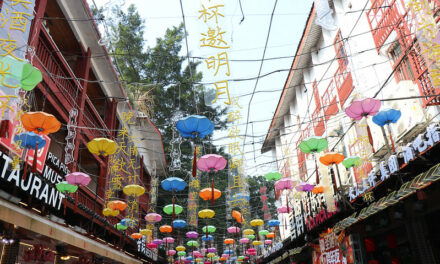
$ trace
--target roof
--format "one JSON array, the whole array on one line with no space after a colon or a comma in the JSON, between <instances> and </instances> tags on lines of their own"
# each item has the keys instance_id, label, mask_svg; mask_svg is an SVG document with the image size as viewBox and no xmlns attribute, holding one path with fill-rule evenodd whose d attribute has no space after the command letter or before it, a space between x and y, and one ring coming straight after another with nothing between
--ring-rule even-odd
<instances>
[{"instance_id":1,"label":"roof","mask_svg":"<svg viewBox=\"0 0 440 264\"><path fill-rule=\"evenodd\" d=\"M284 122L283 116L289 112L289 102L293 101L296 94L296 90L295 88L303 82L303 68L311 64L311 55L310 51L315 47L321 36L322 31L320 26L314 23L316 15L314 5L312 5L301 39L298 45L296 53L282 92L273 118L272 120L262 147L261 152L264 153L274 148L276 136L280 134L278 132Z\"/></svg>"}]
</instances>

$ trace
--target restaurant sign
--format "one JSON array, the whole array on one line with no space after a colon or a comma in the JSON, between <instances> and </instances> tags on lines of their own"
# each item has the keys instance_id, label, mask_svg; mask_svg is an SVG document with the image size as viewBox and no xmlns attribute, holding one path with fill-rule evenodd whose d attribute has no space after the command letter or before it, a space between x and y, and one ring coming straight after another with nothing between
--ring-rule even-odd
<instances>
[{"instance_id":1,"label":"restaurant sign","mask_svg":"<svg viewBox=\"0 0 440 264\"><path fill-rule=\"evenodd\" d=\"M401 166L396 155L390 155L387 160L384 160L379 163L379 172L374 168L370 171L367 178L357 187L350 187L349 192L349 198L351 202L371 188L373 188L379 183L389 178L391 174L398 172L400 168L408 164L416 157L435 145L440 141L440 126L437 124L431 124L426 128L426 132L419 134L413 141L402 148L403 163Z\"/></svg>"},{"instance_id":2,"label":"restaurant sign","mask_svg":"<svg viewBox=\"0 0 440 264\"><path fill-rule=\"evenodd\" d=\"M55 185L63 180L61 176L46 165L44 169L43 175L32 173L29 168L26 174L27 174L26 180L22 180L23 172L19 167L16 169L9 169L12 159L6 154L0 151L0 177L1 181L5 181L13 184L21 190L38 199L43 203L52 207L58 210L61 208L63 198L66 196L56 189Z\"/></svg>"},{"instance_id":3,"label":"restaurant sign","mask_svg":"<svg viewBox=\"0 0 440 264\"><path fill-rule=\"evenodd\" d=\"M145 256L151 259L152 260L156 261L157 259L157 254L155 253L150 249L146 247L146 244L147 242L144 236L143 235L142 239L137 240L137 246L138 252L142 253Z\"/></svg>"}]
</instances>

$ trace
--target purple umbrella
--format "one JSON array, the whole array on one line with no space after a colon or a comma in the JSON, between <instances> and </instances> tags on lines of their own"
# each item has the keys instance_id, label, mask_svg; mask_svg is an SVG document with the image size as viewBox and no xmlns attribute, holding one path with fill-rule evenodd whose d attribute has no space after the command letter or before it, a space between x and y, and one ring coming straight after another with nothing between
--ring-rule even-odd
<instances>
[{"instance_id":1,"label":"purple umbrella","mask_svg":"<svg viewBox=\"0 0 440 264\"><path fill-rule=\"evenodd\" d=\"M155 239L151 242L156 245L160 245L163 244L164 241L161 239Z\"/></svg>"},{"instance_id":2,"label":"purple umbrella","mask_svg":"<svg viewBox=\"0 0 440 264\"><path fill-rule=\"evenodd\" d=\"M301 185L295 187L295 188L297 191L310 192L314 189L315 186L311 184L305 183L304 183L300 184Z\"/></svg>"},{"instance_id":3,"label":"purple umbrella","mask_svg":"<svg viewBox=\"0 0 440 264\"><path fill-rule=\"evenodd\" d=\"M211 247L207 249L207 252L210 253L215 253L216 252L216 248L215 247Z\"/></svg>"},{"instance_id":4,"label":"purple umbrella","mask_svg":"<svg viewBox=\"0 0 440 264\"><path fill-rule=\"evenodd\" d=\"M198 238L199 233L198 235L198 233L194 231L191 231L186 233L186 237L192 239Z\"/></svg>"}]
</instances>

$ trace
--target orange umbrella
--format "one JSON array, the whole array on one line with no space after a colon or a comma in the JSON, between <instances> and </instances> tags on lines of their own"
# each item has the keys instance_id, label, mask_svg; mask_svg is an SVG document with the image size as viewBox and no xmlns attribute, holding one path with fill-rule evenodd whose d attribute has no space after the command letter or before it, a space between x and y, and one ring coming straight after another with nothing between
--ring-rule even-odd
<instances>
[{"instance_id":1,"label":"orange umbrella","mask_svg":"<svg viewBox=\"0 0 440 264\"><path fill-rule=\"evenodd\" d=\"M125 202L117 200L113 201L110 201L108 204L108 208L112 209L110 210L115 210L124 211L126 209L127 205Z\"/></svg>"},{"instance_id":2,"label":"orange umbrella","mask_svg":"<svg viewBox=\"0 0 440 264\"><path fill-rule=\"evenodd\" d=\"M232 217L235 218L238 223L242 223L243 222L243 218L241 213L239 211L233 210L232 213Z\"/></svg>"},{"instance_id":3,"label":"orange umbrella","mask_svg":"<svg viewBox=\"0 0 440 264\"><path fill-rule=\"evenodd\" d=\"M131 237L134 239L141 239L142 238L142 234L138 233L135 233L131 234Z\"/></svg>"},{"instance_id":4,"label":"orange umbrella","mask_svg":"<svg viewBox=\"0 0 440 264\"><path fill-rule=\"evenodd\" d=\"M199 192L199 196L204 200L206 201L209 200L217 200L221 195L221 191L217 189L214 188L213 190L210 188L204 188Z\"/></svg>"},{"instance_id":5,"label":"orange umbrella","mask_svg":"<svg viewBox=\"0 0 440 264\"><path fill-rule=\"evenodd\" d=\"M314 194L323 193L324 193L324 187L322 186L318 186L320 187L314 187L312 191Z\"/></svg>"},{"instance_id":6,"label":"orange umbrella","mask_svg":"<svg viewBox=\"0 0 440 264\"><path fill-rule=\"evenodd\" d=\"M224 242L224 244L234 244L235 242L235 240L233 239L227 238L229 239L225 239Z\"/></svg>"},{"instance_id":7,"label":"orange umbrella","mask_svg":"<svg viewBox=\"0 0 440 264\"><path fill-rule=\"evenodd\" d=\"M56 117L50 114L43 112L29 112L22 114L21 119L23 127L27 130L39 134L43 134L47 135L51 133L57 132L60 128L61 124Z\"/></svg>"},{"instance_id":8,"label":"orange umbrella","mask_svg":"<svg viewBox=\"0 0 440 264\"><path fill-rule=\"evenodd\" d=\"M323 156L319 158L320 162L325 165L328 166L335 165L337 173L340 186L342 186L341 178L340 177L339 170L337 164L341 163L344 159L345 158L343 154L338 153L334 152L330 152L328 153L327 153ZM336 181L334 175L334 173L332 173L332 177L333 185L335 193L339 190L337 190Z\"/></svg>"},{"instance_id":9,"label":"orange umbrella","mask_svg":"<svg viewBox=\"0 0 440 264\"><path fill-rule=\"evenodd\" d=\"M171 233L172 231L172 227L168 225L164 225L159 227L159 231L162 233Z\"/></svg>"},{"instance_id":10,"label":"orange umbrella","mask_svg":"<svg viewBox=\"0 0 440 264\"><path fill-rule=\"evenodd\" d=\"M268 238L275 238L275 233L271 232L272 233L269 233L265 236Z\"/></svg>"}]
</instances>

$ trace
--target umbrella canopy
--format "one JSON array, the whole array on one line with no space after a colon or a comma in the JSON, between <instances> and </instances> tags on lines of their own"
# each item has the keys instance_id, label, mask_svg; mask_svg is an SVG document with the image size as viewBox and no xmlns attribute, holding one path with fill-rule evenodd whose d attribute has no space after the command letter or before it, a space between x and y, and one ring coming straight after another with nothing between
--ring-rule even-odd
<instances>
[{"instance_id":1,"label":"umbrella canopy","mask_svg":"<svg viewBox=\"0 0 440 264\"><path fill-rule=\"evenodd\" d=\"M59 182L61 183L56 184L56 189L62 193L73 193L77 191L78 187L77 185L70 184L66 181ZM119 211L117 211L118 213L119 215ZM106 209L108 209L107 207Z\"/></svg>"},{"instance_id":2,"label":"umbrella canopy","mask_svg":"<svg viewBox=\"0 0 440 264\"><path fill-rule=\"evenodd\" d=\"M81 186L85 186L89 184L91 180L90 176L84 173L80 172L74 172L67 175L66 176L66 181L70 184Z\"/></svg>"},{"instance_id":3,"label":"umbrella canopy","mask_svg":"<svg viewBox=\"0 0 440 264\"><path fill-rule=\"evenodd\" d=\"M254 241L251 243L255 246L258 246L262 244L262 242L260 241Z\"/></svg>"},{"instance_id":4,"label":"umbrella canopy","mask_svg":"<svg viewBox=\"0 0 440 264\"><path fill-rule=\"evenodd\" d=\"M14 141L19 147L27 149L35 149L38 144L38 149L39 149L43 148L46 144L46 140L44 137L33 132L23 132L25 133L21 133L14 136Z\"/></svg>"},{"instance_id":5,"label":"umbrella canopy","mask_svg":"<svg viewBox=\"0 0 440 264\"><path fill-rule=\"evenodd\" d=\"M281 179L282 178L282 174L278 172L270 172L268 173L267 173L263 176L267 179L265 180L272 181L276 181Z\"/></svg>"},{"instance_id":6,"label":"umbrella canopy","mask_svg":"<svg viewBox=\"0 0 440 264\"><path fill-rule=\"evenodd\" d=\"M383 126L391 123L395 123L400 119L401 115L401 111L393 109L386 109L377 113L373 118L373 122L377 125L383 127Z\"/></svg>"},{"instance_id":7,"label":"umbrella canopy","mask_svg":"<svg viewBox=\"0 0 440 264\"><path fill-rule=\"evenodd\" d=\"M255 239L255 235L251 234L253 235L247 235L247 239L248 238L251 240Z\"/></svg>"},{"instance_id":8,"label":"umbrella canopy","mask_svg":"<svg viewBox=\"0 0 440 264\"><path fill-rule=\"evenodd\" d=\"M228 239L224 239L224 244L228 245L229 244L234 244L235 242L235 240L230 238L226 238Z\"/></svg>"},{"instance_id":9,"label":"umbrella canopy","mask_svg":"<svg viewBox=\"0 0 440 264\"><path fill-rule=\"evenodd\" d=\"M280 225L280 221L278 220L269 220L268 222L268 226L271 227L275 227Z\"/></svg>"},{"instance_id":10,"label":"umbrella canopy","mask_svg":"<svg viewBox=\"0 0 440 264\"><path fill-rule=\"evenodd\" d=\"M213 236L211 235L204 235L203 237L202 235L202 240L205 241L212 241L213 240Z\"/></svg>"},{"instance_id":11,"label":"umbrella canopy","mask_svg":"<svg viewBox=\"0 0 440 264\"><path fill-rule=\"evenodd\" d=\"M289 178L283 178L275 182L275 188L278 190L289 190L293 189L293 188L296 184L297 183L293 180Z\"/></svg>"},{"instance_id":12,"label":"umbrella canopy","mask_svg":"<svg viewBox=\"0 0 440 264\"><path fill-rule=\"evenodd\" d=\"M117 200L113 201L110 201L107 205L107 207L113 210L125 211L124 210L126 209L127 205L125 202Z\"/></svg>"},{"instance_id":13,"label":"umbrella canopy","mask_svg":"<svg viewBox=\"0 0 440 264\"><path fill-rule=\"evenodd\" d=\"M232 216L238 223L242 223L243 222L243 218L241 213L239 211L233 210L232 212Z\"/></svg>"},{"instance_id":14,"label":"umbrella canopy","mask_svg":"<svg viewBox=\"0 0 440 264\"><path fill-rule=\"evenodd\" d=\"M184 251L187 249L183 246L177 246L176 249L178 251Z\"/></svg>"},{"instance_id":15,"label":"umbrella canopy","mask_svg":"<svg viewBox=\"0 0 440 264\"><path fill-rule=\"evenodd\" d=\"M147 246L148 248L153 249L158 247L159 246L155 244L151 242L152 243L148 243Z\"/></svg>"},{"instance_id":16,"label":"umbrella canopy","mask_svg":"<svg viewBox=\"0 0 440 264\"><path fill-rule=\"evenodd\" d=\"M43 112L25 112L21 117L22 125L26 131L33 132L39 134L44 134L46 135L57 132L61 128L61 124L54 115Z\"/></svg>"},{"instance_id":17,"label":"umbrella canopy","mask_svg":"<svg viewBox=\"0 0 440 264\"><path fill-rule=\"evenodd\" d=\"M178 253L178 256L186 256L186 252L182 251L178 251L177 255Z\"/></svg>"},{"instance_id":18,"label":"umbrella canopy","mask_svg":"<svg viewBox=\"0 0 440 264\"><path fill-rule=\"evenodd\" d=\"M329 152L319 158L319 161L324 165L328 166L341 163L344 159L345 158L343 154L334 152Z\"/></svg>"},{"instance_id":19,"label":"umbrella canopy","mask_svg":"<svg viewBox=\"0 0 440 264\"><path fill-rule=\"evenodd\" d=\"M267 245L268 245L272 244L272 240L264 240L264 244Z\"/></svg>"},{"instance_id":20,"label":"umbrella canopy","mask_svg":"<svg viewBox=\"0 0 440 264\"><path fill-rule=\"evenodd\" d=\"M166 205L163 209L164 212L169 215L173 214L173 204L168 204L170 205ZM174 212L176 215L182 213L183 211L183 207L179 205L175 204L174 207Z\"/></svg>"},{"instance_id":21,"label":"umbrella canopy","mask_svg":"<svg viewBox=\"0 0 440 264\"><path fill-rule=\"evenodd\" d=\"M162 233L171 233L172 231L172 227L168 225L163 225L159 227L159 231Z\"/></svg>"},{"instance_id":22,"label":"umbrella canopy","mask_svg":"<svg viewBox=\"0 0 440 264\"><path fill-rule=\"evenodd\" d=\"M221 197L221 191L214 188L212 191L212 188L203 188L199 193L199 195L204 201L213 199L216 200Z\"/></svg>"},{"instance_id":23,"label":"umbrella canopy","mask_svg":"<svg viewBox=\"0 0 440 264\"><path fill-rule=\"evenodd\" d=\"M172 237L165 237L163 240L164 244L165 243L171 244L174 243L175 239Z\"/></svg>"},{"instance_id":24,"label":"umbrella canopy","mask_svg":"<svg viewBox=\"0 0 440 264\"><path fill-rule=\"evenodd\" d=\"M131 238L136 239L141 239L143 235L139 233L133 233L129 236L131 236Z\"/></svg>"},{"instance_id":25,"label":"umbrella canopy","mask_svg":"<svg viewBox=\"0 0 440 264\"><path fill-rule=\"evenodd\" d=\"M119 215L119 210L113 210L109 208L104 208L102 212L104 216L111 216L115 217L115 216ZM77 187L76 185L75 187Z\"/></svg>"},{"instance_id":26,"label":"umbrella canopy","mask_svg":"<svg viewBox=\"0 0 440 264\"><path fill-rule=\"evenodd\" d=\"M139 185L135 184L130 184L132 185L128 185L124 186L123 190L124 194L128 195L129 196L133 195L134 196L138 197L145 193L145 188Z\"/></svg>"},{"instance_id":27,"label":"umbrella canopy","mask_svg":"<svg viewBox=\"0 0 440 264\"><path fill-rule=\"evenodd\" d=\"M249 201L250 199L250 198L249 194L245 193L237 193L232 196L234 201L241 201L245 200Z\"/></svg>"},{"instance_id":28,"label":"umbrella canopy","mask_svg":"<svg viewBox=\"0 0 440 264\"><path fill-rule=\"evenodd\" d=\"M154 223L158 222L162 220L162 216L160 214L154 213L149 213L145 216L145 220L150 223Z\"/></svg>"},{"instance_id":29,"label":"umbrella canopy","mask_svg":"<svg viewBox=\"0 0 440 264\"><path fill-rule=\"evenodd\" d=\"M207 118L203 116L195 115L191 115L176 122L176 127L181 136L185 138L194 138L198 137L199 138L203 138L208 135L212 133L214 129L214 124Z\"/></svg>"},{"instance_id":30,"label":"umbrella canopy","mask_svg":"<svg viewBox=\"0 0 440 264\"><path fill-rule=\"evenodd\" d=\"M243 234L246 235L252 235L256 232L252 229L245 229L244 231L243 229Z\"/></svg>"},{"instance_id":31,"label":"umbrella canopy","mask_svg":"<svg viewBox=\"0 0 440 264\"><path fill-rule=\"evenodd\" d=\"M260 230L259 233L260 236L265 236L270 233L269 232L268 230Z\"/></svg>"},{"instance_id":32,"label":"umbrella canopy","mask_svg":"<svg viewBox=\"0 0 440 264\"><path fill-rule=\"evenodd\" d=\"M367 98L359 100L354 100L351 104L351 105L346 108L345 111L348 116L356 120L360 120L364 117L371 116L373 116L377 114L379 110L381 105L381 101L373 98Z\"/></svg>"},{"instance_id":33,"label":"umbrella canopy","mask_svg":"<svg viewBox=\"0 0 440 264\"><path fill-rule=\"evenodd\" d=\"M260 226L264 224L264 221L260 219L254 219L252 220L251 220L250 224L255 227L256 226Z\"/></svg>"},{"instance_id":34,"label":"umbrella canopy","mask_svg":"<svg viewBox=\"0 0 440 264\"><path fill-rule=\"evenodd\" d=\"M206 256L209 258L213 258L215 255L215 253L208 253Z\"/></svg>"},{"instance_id":35,"label":"umbrella canopy","mask_svg":"<svg viewBox=\"0 0 440 264\"><path fill-rule=\"evenodd\" d=\"M271 232L267 234L266 237L269 238L275 238L275 233Z\"/></svg>"},{"instance_id":36,"label":"umbrella canopy","mask_svg":"<svg viewBox=\"0 0 440 264\"><path fill-rule=\"evenodd\" d=\"M226 249L228 250L224 250L224 254L230 255L234 254L233 250Z\"/></svg>"},{"instance_id":37,"label":"umbrella canopy","mask_svg":"<svg viewBox=\"0 0 440 264\"><path fill-rule=\"evenodd\" d=\"M191 239L196 238L197 238L199 234L197 232L193 231L190 231L186 233L186 237Z\"/></svg>"},{"instance_id":38,"label":"umbrella canopy","mask_svg":"<svg viewBox=\"0 0 440 264\"><path fill-rule=\"evenodd\" d=\"M225 168L227 164L227 160L223 157L219 155L215 154L209 154L202 156L197 162L197 168L202 171L209 172L213 171L216 172Z\"/></svg>"},{"instance_id":39,"label":"umbrella canopy","mask_svg":"<svg viewBox=\"0 0 440 264\"><path fill-rule=\"evenodd\" d=\"M312 191L314 194L324 193L325 190L323 186L315 186Z\"/></svg>"},{"instance_id":40,"label":"umbrella canopy","mask_svg":"<svg viewBox=\"0 0 440 264\"><path fill-rule=\"evenodd\" d=\"M349 169L353 167L359 166L362 162L361 158L357 156L352 156L345 158L342 162L343 166Z\"/></svg>"},{"instance_id":41,"label":"umbrella canopy","mask_svg":"<svg viewBox=\"0 0 440 264\"><path fill-rule=\"evenodd\" d=\"M123 219L119 222L125 226L130 227L134 227L136 225L136 221L133 219L125 218Z\"/></svg>"},{"instance_id":42,"label":"umbrella canopy","mask_svg":"<svg viewBox=\"0 0 440 264\"><path fill-rule=\"evenodd\" d=\"M88 150L93 154L98 155L106 156L111 155L115 153L117 149L117 145L115 141L105 138L94 138L94 139L90 141L87 145Z\"/></svg>"},{"instance_id":43,"label":"umbrella canopy","mask_svg":"<svg viewBox=\"0 0 440 264\"><path fill-rule=\"evenodd\" d=\"M305 153L316 153L320 152L324 150L328 147L328 142L325 138L316 136L305 138L299 145L300 150Z\"/></svg>"},{"instance_id":44,"label":"umbrella canopy","mask_svg":"<svg viewBox=\"0 0 440 264\"><path fill-rule=\"evenodd\" d=\"M145 236L149 236L152 235L152 230L150 229L142 229L141 228L140 233Z\"/></svg>"},{"instance_id":45,"label":"umbrella canopy","mask_svg":"<svg viewBox=\"0 0 440 264\"><path fill-rule=\"evenodd\" d=\"M202 229L203 233L207 233L206 232L210 233L214 233L216 231L216 227L211 225L207 225L209 226L204 226Z\"/></svg>"},{"instance_id":46,"label":"umbrella canopy","mask_svg":"<svg viewBox=\"0 0 440 264\"><path fill-rule=\"evenodd\" d=\"M198 242L193 240L191 240L187 242L187 246L192 247L197 247L198 246Z\"/></svg>"},{"instance_id":47,"label":"umbrella canopy","mask_svg":"<svg viewBox=\"0 0 440 264\"><path fill-rule=\"evenodd\" d=\"M203 219L212 218L215 216L215 212L213 210L209 209L204 209L198 212L198 216Z\"/></svg>"},{"instance_id":48,"label":"umbrella canopy","mask_svg":"<svg viewBox=\"0 0 440 264\"><path fill-rule=\"evenodd\" d=\"M242 238L238 241L242 244L246 244L250 242L250 239L248 238Z\"/></svg>"},{"instance_id":49,"label":"umbrella canopy","mask_svg":"<svg viewBox=\"0 0 440 264\"><path fill-rule=\"evenodd\" d=\"M227 232L231 234L236 234L240 232L240 228L238 227L232 226L234 227L229 227L227 228Z\"/></svg>"},{"instance_id":50,"label":"umbrella canopy","mask_svg":"<svg viewBox=\"0 0 440 264\"><path fill-rule=\"evenodd\" d=\"M120 230L125 230L129 227L121 223L117 223L116 225L116 229L119 231Z\"/></svg>"},{"instance_id":51,"label":"umbrella canopy","mask_svg":"<svg viewBox=\"0 0 440 264\"><path fill-rule=\"evenodd\" d=\"M174 256L176 253L176 251L171 249L172 250L167 250L166 253L167 256Z\"/></svg>"},{"instance_id":52,"label":"umbrella canopy","mask_svg":"<svg viewBox=\"0 0 440 264\"><path fill-rule=\"evenodd\" d=\"M207 252L210 253L215 253L216 252L216 248L215 247L211 247L207 249Z\"/></svg>"},{"instance_id":53,"label":"umbrella canopy","mask_svg":"<svg viewBox=\"0 0 440 264\"><path fill-rule=\"evenodd\" d=\"M305 192L309 192L313 191L313 190L315 186L312 184L306 183L302 183L294 188L297 189L295 190L302 192L300 191Z\"/></svg>"},{"instance_id":54,"label":"umbrella canopy","mask_svg":"<svg viewBox=\"0 0 440 264\"><path fill-rule=\"evenodd\" d=\"M173 227L176 228L182 228L186 227L187 224L186 221L182 220L174 220L173 223Z\"/></svg>"},{"instance_id":55,"label":"umbrella canopy","mask_svg":"<svg viewBox=\"0 0 440 264\"><path fill-rule=\"evenodd\" d=\"M183 179L175 177L171 177L162 181L161 184L162 188L167 191L180 191L184 190L187 184L186 183Z\"/></svg>"}]
</instances>

